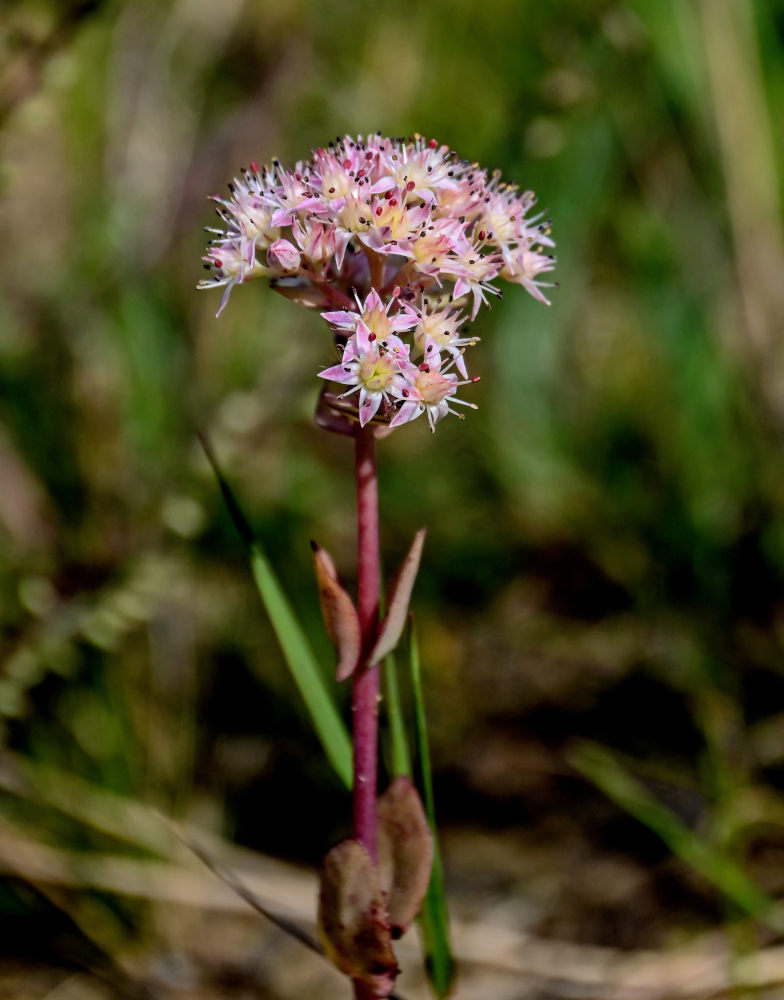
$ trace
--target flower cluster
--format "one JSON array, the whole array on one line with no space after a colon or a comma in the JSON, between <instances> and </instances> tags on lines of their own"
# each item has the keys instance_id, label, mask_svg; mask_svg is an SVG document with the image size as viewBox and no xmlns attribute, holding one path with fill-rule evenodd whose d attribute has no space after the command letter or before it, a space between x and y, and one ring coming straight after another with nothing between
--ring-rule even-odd
<instances>
[{"instance_id":1,"label":"flower cluster","mask_svg":"<svg viewBox=\"0 0 784 1000\"><path fill-rule=\"evenodd\" d=\"M345 138L313 152L311 159L286 170L277 160L262 169L254 163L229 185L229 197L212 196L225 229L212 229L204 262L213 275L200 283L199 288L224 287L219 316L234 285L265 275L277 291L299 303L322 310L342 354L340 363L321 372L320 377L347 387L342 396L356 394L356 413L362 426L375 417L395 427L426 413L432 429L447 412L462 416L453 405L474 406L456 398L457 389L470 382L462 352L478 338L463 335L465 325L491 295L500 295L496 277L521 285L546 305L542 275L554 268L549 223L530 214L536 197L455 156L448 147L418 136L409 140L385 138L380 133L369 137Z\"/></svg>"}]
</instances>

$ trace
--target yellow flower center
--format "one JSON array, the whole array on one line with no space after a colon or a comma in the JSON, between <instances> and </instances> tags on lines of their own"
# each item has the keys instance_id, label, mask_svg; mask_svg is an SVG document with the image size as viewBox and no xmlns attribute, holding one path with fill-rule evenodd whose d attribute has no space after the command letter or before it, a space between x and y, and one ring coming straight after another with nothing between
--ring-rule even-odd
<instances>
[{"instance_id":1,"label":"yellow flower center","mask_svg":"<svg viewBox=\"0 0 784 1000\"><path fill-rule=\"evenodd\" d=\"M391 356L376 354L375 356L371 355L365 357L360 364L358 375L360 381L368 391L374 392L383 391L392 383L396 373L395 362Z\"/></svg>"}]
</instances>

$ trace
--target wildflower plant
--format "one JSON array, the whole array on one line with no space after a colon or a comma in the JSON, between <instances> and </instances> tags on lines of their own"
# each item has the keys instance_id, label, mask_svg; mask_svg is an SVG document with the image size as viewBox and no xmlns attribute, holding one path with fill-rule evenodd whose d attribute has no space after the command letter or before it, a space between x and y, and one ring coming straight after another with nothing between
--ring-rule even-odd
<instances>
[{"instance_id":1,"label":"wildflower plant","mask_svg":"<svg viewBox=\"0 0 784 1000\"><path fill-rule=\"evenodd\" d=\"M379 663L396 649L403 632L424 538L421 530L386 596L386 616L379 622L379 531L375 441L424 415L432 431L444 417L474 409L465 352L480 339L467 331L482 305L500 294L498 278L519 285L547 305L545 276L554 268L549 222L534 212L536 196L458 157L446 146L420 137L392 139L379 134L341 138L288 169L275 160L263 169L254 162L228 185L229 196L212 195L222 228L211 228L204 264L211 274L198 285L201 289L223 288L219 317L235 287L263 275L277 292L299 304L319 310L331 333L337 356L334 363L317 374L324 382L315 418L320 427L353 437L355 443L358 526L358 580L356 605L342 586L327 551L314 544L316 573L325 625L338 654L337 680L351 680L353 733L351 739L354 835L328 852L321 869L319 933L326 955L353 980L356 997L389 997L398 971L391 944L416 917L437 864L430 790L426 781L427 816L411 778L400 773L380 797L377 791ZM321 692L308 706L333 764L340 755L325 727ZM270 568L257 562L257 580L270 609ZM434 985L441 996L449 986L442 979Z\"/></svg>"}]
</instances>

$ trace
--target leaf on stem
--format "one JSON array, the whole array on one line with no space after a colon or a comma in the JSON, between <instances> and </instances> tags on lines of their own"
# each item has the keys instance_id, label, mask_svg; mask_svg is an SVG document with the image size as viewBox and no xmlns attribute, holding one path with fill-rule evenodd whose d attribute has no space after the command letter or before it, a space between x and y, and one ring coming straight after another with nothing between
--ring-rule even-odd
<instances>
[{"instance_id":1,"label":"leaf on stem","mask_svg":"<svg viewBox=\"0 0 784 1000\"><path fill-rule=\"evenodd\" d=\"M379 631L376 643L368 659L369 664L377 663L394 650L399 642L406 620L411 595L419 567L426 533L426 529L422 528L416 534L410 549L390 586L387 612Z\"/></svg>"},{"instance_id":2,"label":"leaf on stem","mask_svg":"<svg viewBox=\"0 0 784 1000\"><path fill-rule=\"evenodd\" d=\"M356 404L350 403L334 393L329 392L326 383L321 390L314 417L315 423L321 428L332 432L350 436L354 436L358 425L358 419L356 415Z\"/></svg>"},{"instance_id":3,"label":"leaf on stem","mask_svg":"<svg viewBox=\"0 0 784 1000\"><path fill-rule=\"evenodd\" d=\"M270 287L280 295L296 303L312 308L323 308L329 304L329 300L323 289L317 287L311 282L298 275L274 277L269 282Z\"/></svg>"},{"instance_id":4,"label":"leaf on stem","mask_svg":"<svg viewBox=\"0 0 784 1000\"><path fill-rule=\"evenodd\" d=\"M337 680L342 681L351 676L358 665L361 649L361 629L358 615L352 600L339 582L336 567L329 553L315 542L311 541L314 559L321 609L328 635L338 655Z\"/></svg>"},{"instance_id":5,"label":"leaf on stem","mask_svg":"<svg viewBox=\"0 0 784 1000\"><path fill-rule=\"evenodd\" d=\"M399 970L391 945L391 933L384 896L378 873L368 852L357 840L347 839L330 850L322 861L318 913L318 930L326 955L343 973L366 986L375 998L389 997Z\"/></svg>"},{"instance_id":6,"label":"leaf on stem","mask_svg":"<svg viewBox=\"0 0 784 1000\"><path fill-rule=\"evenodd\" d=\"M418 792L409 778L402 776L395 779L378 799L378 869L381 885L387 893L387 906L393 939L400 938L418 914L429 882L433 858L433 840Z\"/></svg>"}]
</instances>

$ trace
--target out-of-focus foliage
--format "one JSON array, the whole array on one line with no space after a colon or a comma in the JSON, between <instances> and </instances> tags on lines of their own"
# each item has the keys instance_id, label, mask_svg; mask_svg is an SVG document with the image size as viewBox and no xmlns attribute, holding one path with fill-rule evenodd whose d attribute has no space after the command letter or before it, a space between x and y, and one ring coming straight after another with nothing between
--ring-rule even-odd
<instances>
[{"instance_id":1,"label":"out-of-focus foliage","mask_svg":"<svg viewBox=\"0 0 784 1000\"><path fill-rule=\"evenodd\" d=\"M563 752L577 736L620 750L667 805L774 894L781 891L781 782L784 759L784 244L781 207L784 146L784 4L779 0L655 0L376 4L254 0L7 0L0 11L0 544L2 740L7 747L266 849L315 861L344 830L349 811L301 710L195 434L205 430L329 671L333 660L321 627L307 539L320 540L350 580L354 556L351 448L312 425L319 369L333 358L324 323L256 283L237 290L219 321L216 295L194 291L210 208L206 199L251 160L297 160L335 135L381 129L390 134L425 133L536 191L554 227L560 285L548 311L515 288L476 320L477 411L461 422L405 427L381 444L383 539L393 567L421 523L430 527L416 604L448 858L458 868L471 830L498 826L552 847L545 887L522 876L530 864L473 857L486 883L534 900L537 930L589 940L651 945L667 939L670 902L713 920L722 910L712 890L668 865L664 848L568 769ZM626 867L637 907L605 890L587 861L603 851ZM50 815L36 829L56 841L76 834ZM643 874L663 864L669 890Z\"/></svg>"}]
</instances>

